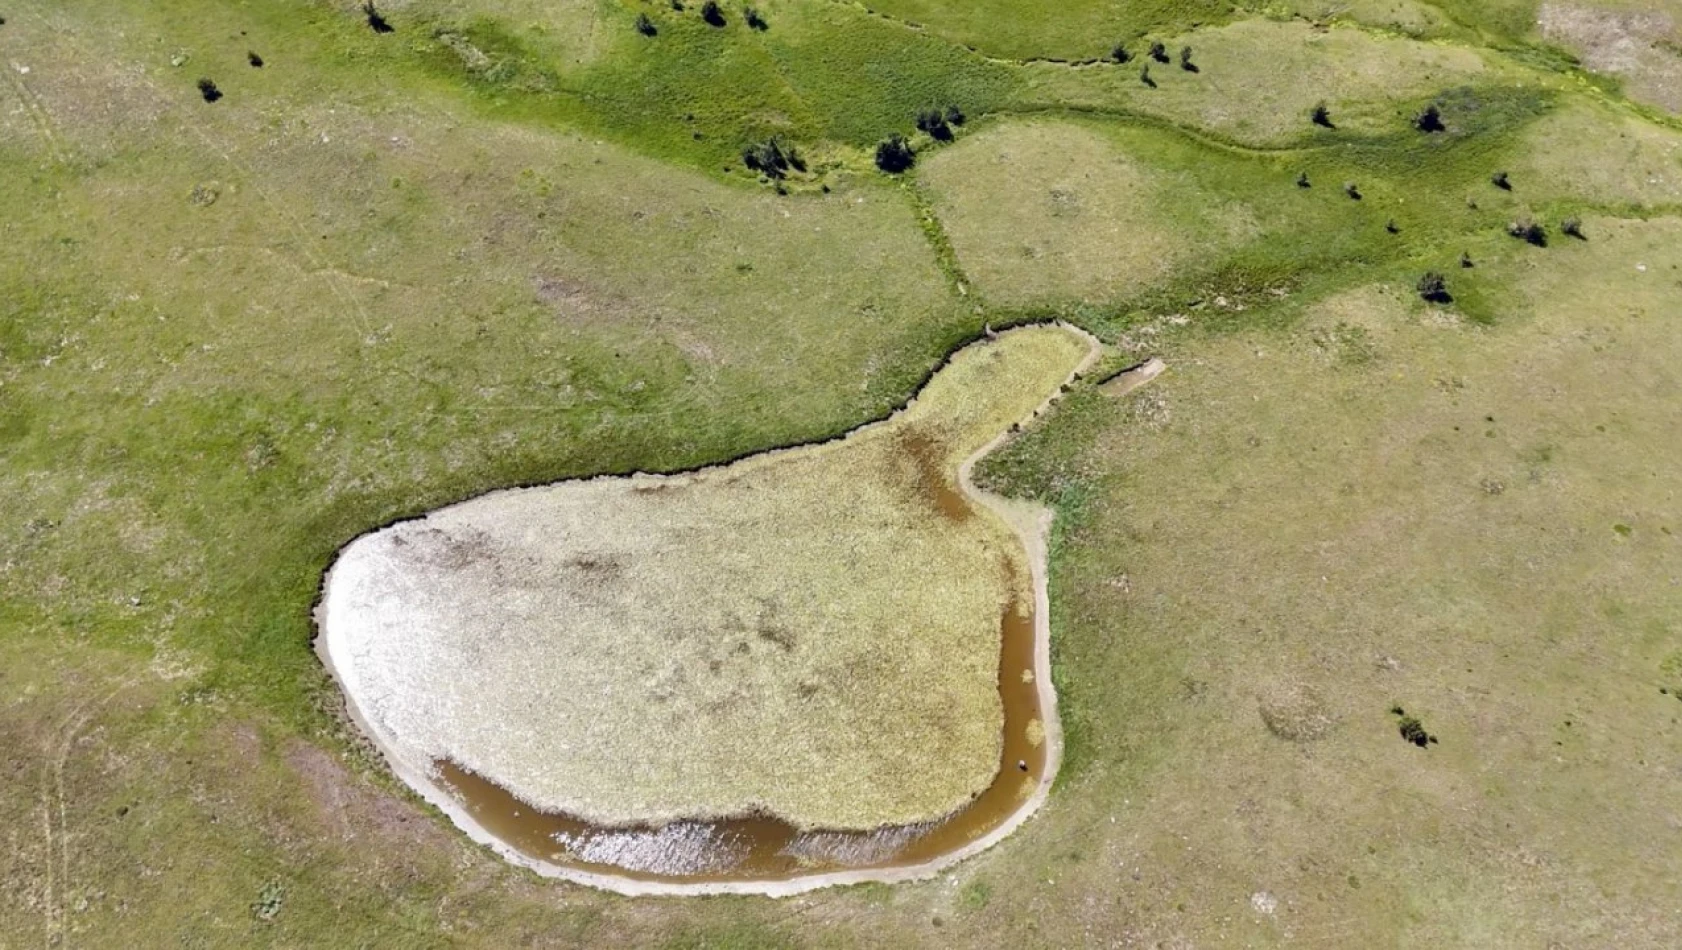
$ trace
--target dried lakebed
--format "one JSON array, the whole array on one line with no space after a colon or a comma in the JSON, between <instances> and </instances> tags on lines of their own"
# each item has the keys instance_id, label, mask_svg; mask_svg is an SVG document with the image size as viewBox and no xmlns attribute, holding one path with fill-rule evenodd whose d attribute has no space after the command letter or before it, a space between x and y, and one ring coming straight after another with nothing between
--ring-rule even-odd
<instances>
[{"instance_id":1,"label":"dried lakebed","mask_svg":"<svg viewBox=\"0 0 1682 950\"><path fill-rule=\"evenodd\" d=\"M980 492L969 469L1097 357L1097 341L1063 325L1015 329L959 351L901 412L830 442L764 453L727 465L671 476L603 477L493 493L358 537L329 569L318 613L318 651L344 691L350 711L400 776L475 839L541 873L628 893L794 893L829 884L922 878L1005 837L1042 803L1059 764L1060 738L1050 677L1044 551L1050 511Z\"/></svg>"}]
</instances>

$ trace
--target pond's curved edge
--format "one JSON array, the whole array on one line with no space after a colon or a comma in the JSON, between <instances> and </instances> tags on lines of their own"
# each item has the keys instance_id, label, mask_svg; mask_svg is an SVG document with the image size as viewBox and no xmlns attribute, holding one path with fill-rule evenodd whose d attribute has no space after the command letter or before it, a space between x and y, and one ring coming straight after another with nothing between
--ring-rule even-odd
<instances>
[{"instance_id":1,"label":"pond's curved edge","mask_svg":"<svg viewBox=\"0 0 1682 950\"><path fill-rule=\"evenodd\" d=\"M1048 544L1054 512L1048 507L994 495L973 484L973 467L1012 436L1008 428L959 464L959 489L972 500L987 507L1013 530L1029 561L1035 601L1035 644L1033 669L1045 729L1046 763L1033 792L999 825L963 847L917 865L829 872L786 879L719 881L689 883L640 880L588 871L531 857L502 841L482 826L456 798L439 785L429 769L408 764L357 706L326 638L324 624L328 590L341 555L358 540L453 505L395 520L367 531L338 548L323 575L311 613L316 628L313 649L339 689L347 715L376 748L397 778L444 814L473 841L489 848L507 861L542 876L601 889L624 896L684 896L743 895L789 897L829 887L869 883L901 883L926 880L990 848L1016 831L1046 803L1062 763L1063 735L1051 670ZM674 477L721 468L752 458L839 442L859 432L888 423L916 401L931 380L961 352L991 337L974 338L951 351L930 371L908 402L881 418L865 422L829 439L763 450L708 465L656 474ZM1095 335L1060 320L1016 325L1011 330L1053 325L1088 342L1088 352L1066 378L1020 423L1025 424L1040 416L1102 356L1103 344ZM499 493L601 478L618 478L655 473L607 473L489 491L455 504Z\"/></svg>"}]
</instances>

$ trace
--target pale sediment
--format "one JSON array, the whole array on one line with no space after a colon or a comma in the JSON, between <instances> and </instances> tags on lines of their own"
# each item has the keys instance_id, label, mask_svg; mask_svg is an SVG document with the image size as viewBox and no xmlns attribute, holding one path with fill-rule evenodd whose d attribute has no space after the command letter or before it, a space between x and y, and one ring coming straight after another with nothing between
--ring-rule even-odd
<instances>
[{"instance_id":1,"label":"pale sediment","mask_svg":"<svg viewBox=\"0 0 1682 950\"><path fill-rule=\"evenodd\" d=\"M356 714L404 778L476 838L538 871L628 893L795 892L823 884L920 876L994 842L1038 807L1054 774L1061 745L1050 682L1044 536L1050 512L981 493L969 472L1015 422L1039 412L1040 397L1092 362L1097 342L1038 327L960 352L909 408L838 443L774 453L693 475L563 483L586 502L558 523L545 488L486 497L514 503L506 520L467 519L474 501L357 541L385 543L381 557L368 558L349 547L329 577L321 611L323 657L337 673ZM997 616L1031 586L1044 765L1010 817L949 854L914 867L881 867L776 880L645 881L592 872L517 851L493 837L435 781L430 762L450 758L540 805L610 825L766 811L806 828L836 830L907 826L951 815L994 780L1000 747ZM684 765L692 756L632 763L608 776L542 786L544 768L585 758L597 767L687 724L703 739L714 739L733 724L739 783ZM658 650L621 652L622 661L722 644L722 654L684 654L690 662L636 667L632 678L600 675L612 653L558 671L531 653L562 637L571 660L600 640L623 649L625 624L660 632L662 617L730 636L665 637ZM684 544L702 544L723 518L737 542L703 557L708 578L735 565L774 565L783 578L768 588L747 570L722 578L738 606L681 583L672 600L668 568L683 573ZM927 464L904 465L906 433L933 440L965 497L981 502L980 518L957 518L930 503ZM545 578L578 575L557 624L526 640L508 640L509 617L483 607L486 598L512 603L515 621L557 616L543 601ZM685 680L740 656L738 693L763 700L733 720L716 692L679 696ZM878 857L866 843L814 833L800 839L818 860L838 848L845 864ZM390 569L391 547L413 564L446 572L382 586L360 571ZM342 636L334 621L367 606L370 582L386 597L385 621L364 619L354 636ZM543 705L544 693L505 687L520 665L570 693L565 702ZM543 749L527 771L473 757L496 732L493 750ZM737 497L693 510L692 487L717 479ZM826 689L842 692L830 710L791 725L788 717ZM455 614L470 629L500 628L495 636L438 636L437 617ZM629 528L621 508L628 498L663 512ZM440 581L476 570L481 576L453 601ZM812 773L811 763L839 755L855 772ZM621 596L601 595L603 572L631 581ZM694 850L697 874L730 848ZM676 702L682 715L648 721L646 709ZM487 714L474 728L452 732L449 718ZM685 821L661 830L677 838L706 834ZM565 537L560 564L536 541ZM452 676L498 689L451 691ZM607 736L595 757L580 736ZM740 603L778 604L750 617ZM906 592L905 577L931 578ZM801 545L819 532L826 545ZM779 774L776 759L798 767ZM612 848L606 835L589 846Z\"/></svg>"}]
</instances>

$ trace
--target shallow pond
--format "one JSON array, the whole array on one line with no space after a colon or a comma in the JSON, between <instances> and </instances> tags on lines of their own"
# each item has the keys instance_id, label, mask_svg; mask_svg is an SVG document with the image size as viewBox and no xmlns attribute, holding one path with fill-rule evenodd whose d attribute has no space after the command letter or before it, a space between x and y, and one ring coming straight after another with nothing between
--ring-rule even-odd
<instances>
[{"instance_id":1,"label":"shallow pond","mask_svg":"<svg viewBox=\"0 0 1682 950\"><path fill-rule=\"evenodd\" d=\"M696 883L741 880L781 880L835 871L916 866L953 852L995 830L1021 807L1045 775L1047 760L1040 695L1035 680L1035 628L1033 616L1019 613L1014 605L1003 613L999 688L1005 711L1005 740L996 779L975 801L946 818L926 823L886 827L873 831L800 831L791 824L771 818L671 822L663 826L601 827L567 815L539 812L495 784L442 759L436 763L441 783L491 835L531 859L575 865L584 870L642 881Z\"/></svg>"}]
</instances>

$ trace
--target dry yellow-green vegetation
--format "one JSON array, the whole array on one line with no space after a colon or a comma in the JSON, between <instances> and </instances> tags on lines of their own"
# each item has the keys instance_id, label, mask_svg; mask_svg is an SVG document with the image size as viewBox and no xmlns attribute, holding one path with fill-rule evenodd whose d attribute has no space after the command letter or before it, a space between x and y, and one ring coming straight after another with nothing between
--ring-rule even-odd
<instances>
[{"instance_id":1,"label":"dry yellow-green vegetation","mask_svg":"<svg viewBox=\"0 0 1682 950\"><path fill-rule=\"evenodd\" d=\"M1650 209L1682 207L1682 132L1663 128L1620 113L1606 105L1582 104L1554 113L1532 126L1519 161L1512 170L1515 197L1539 200L1577 200L1612 207L1623 206Z\"/></svg>"},{"instance_id":2,"label":"dry yellow-green vegetation","mask_svg":"<svg viewBox=\"0 0 1682 950\"><path fill-rule=\"evenodd\" d=\"M1060 299L1107 300L1159 281L1192 251L1188 237L1178 227L1154 225L1152 211L1171 183L1117 148L1102 135L1080 125L1036 121L987 129L934 156L921 176L964 270L990 301L1007 307ZM1228 229L1245 228L1242 211L1234 211Z\"/></svg>"},{"instance_id":3,"label":"dry yellow-green vegetation","mask_svg":"<svg viewBox=\"0 0 1682 950\"><path fill-rule=\"evenodd\" d=\"M1589 2L1560 2L1549 0L1538 5L1537 25L1544 38L1571 49L1588 69L1620 79L1630 98L1682 114L1682 5L1672 0L1593 0Z\"/></svg>"},{"instance_id":4,"label":"dry yellow-green vegetation","mask_svg":"<svg viewBox=\"0 0 1682 950\"><path fill-rule=\"evenodd\" d=\"M1004 723L998 690L1001 615L1032 608L1025 555L1010 528L959 495L957 466L1053 394L1087 353L1086 342L1066 329L1029 327L960 351L905 411L840 441L765 455L692 474L600 479L495 493L360 538L345 550L330 573L319 622L338 676L388 753L419 775L446 758L498 783L532 805L610 825L768 813L804 828L863 829L928 821L955 811L988 785L997 771Z\"/></svg>"},{"instance_id":5,"label":"dry yellow-green vegetation","mask_svg":"<svg viewBox=\"0 0 1682 950\"><path fill-rule=\"evenodd\" d=\"M1317 29L1304 22L1249 20L1166 40L1170 52L1190 44L1198 71L1190 74L1176 63L1160 64L1147 60L1148 43L1127 44L1133 59L1125 64L1101 64L1075 70L1044 63L1027 70L1027 87L1016 95L1024 107L1134 112L1166 118L1245 145L1268 146L1297 142L1313 131L1306 118L1315 104L1325 101L1338 128L1355 133L1371 133L1388 127L1412 102L1453 86L1491 81L1505 71L1489 67L1476 49L1421 43L1351 27ZM1141 82L1140 69L1149 64L1154 88Z\"/></svg>"},{"instance_id":6,"label":"dry yellow-green vegetation","mask_svg":"<svg viewBox=\"0 0 1682 950\"><path fill-rule=\"evenodd\" d=\"M762 31L728 0L723 28L654 0L388 0L377 34L355 0L19 0L0 10L0 801L0 946L1086 947L1674 947L1682 944L1676 816L1682 813L1682 525L1676 521L1682 243L1675 189L1676 0L1283 0L1262 4L761 0ZM976 474L990 486L1052 505L1052 663L1069 755L1049 803L1010 838L934 880L773 899L632 900L535 877L466 839L365 750L312 646L311 607L335 550L379 526L511 486L711 465L839 434L902 406L946 355L994 328L1059 315L1110 345L1105 371L1161 355L1168 371L1120 398L1082 381ZM746 170L742 151L775 135L804 159L782 182ZM872 167L878 141L907 134L917 163L899 176ZM960 110L949 144L914 128L919 110ZM1063 183L1100 215L1052 216ZM990 164L1005 140L1034 161L1007 174ZM1154 39L1167 46L1147 88L1137 59ZM1399 734L1405 715L1440 742L1417 748ZM1055 272L1021 265L1026 237L1046 254ZM1546 246L1506 233L1529 215ZM1437 304L1418 296L1427 272L1444 278ZM1312 125L1307 110L1324 98L1336 129ZM1412 125L1435 101L1444 131ZM1089 64L1122 43L1134 62Z\"/></svg>"},{"instance_id":7,"label":"dry yellow-green vegetation","mask_svg":"<svg viewBox=\"0 0 1682 950\"><path fill-rule=\"evenodd\" d=\"M1097 395L1067 401L1034 441L1059 464L1017 474L1008 454L993 473L1021 489L1079 496L1079 525L1065 530L1054 591L1070 752L1061 820L1081 832L1023 846L1044 879L1038 912L1131 929L1140 942L1339 946L1370 934L1398 946L1666 945L1676 938L1677 877L1667 874L1676 808L1682 651L1682 485L1674 430L1679 389L1676 296L1682 273L1682 225L1589 218L1590 241L1560 245L1553 261L1506 253L1479 266L1514 290L1508 322L1490 330L1445 322L1406 288L1371 284L1307 306L1291 332L1184 338L1166 349L1171 372L1118 407ZM1397 738L1393 704L1420 718L1441 743L1420 751ZM1017 857L984 857L976 877L1002 884ZM1096 912L1078 895L1105 892L1118 905ZM974 927L1000 926L1011 910L987 911ZM1537 913L1557 902L1571 914Z\"/></svg>"}]
</instances>

